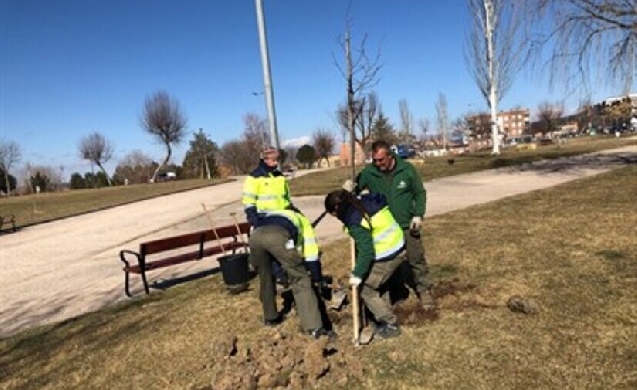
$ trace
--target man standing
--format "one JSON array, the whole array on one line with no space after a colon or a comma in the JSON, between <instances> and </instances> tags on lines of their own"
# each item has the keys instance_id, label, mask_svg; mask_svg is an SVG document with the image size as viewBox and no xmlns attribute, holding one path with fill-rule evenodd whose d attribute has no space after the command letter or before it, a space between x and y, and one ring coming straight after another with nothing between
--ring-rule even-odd
<instances>
[{"instance_id":1,"label":"man standing","mask_svg":"<svg viewBox=\"0 0 637 390\"><path fill-rule=\"evenodd\" d=\"M298 211L291 202L289 188L287 180L283 174L278 168L279 153L277 149L270 146L263 151L261 158L257 167L246 179L243 186L242 202L247 219L251 227L255 228L258 224L259 218L265 215L269 212L289 209L291 210ZM279 283L284 286L288 286L288 280L287 276L278 263L274 262L273 267L273 273L276 277Z\"/></svg>"},{"instance_id":2,"label":"man standing","mask_svg":"<svg viewBox=\"0 0 637 390\"><path fill-rule=\"evenodd\" d=\"M421 228L426 209L426 192L421 178L416 171L412 164L399 158L392 152L389 144L385 141L381 140L372 143L372 156L373 162L365 167L357 177L355 186L349 179L343 186L345 190L360 192L366 189L371 192L383 194L387 199L390 211L404 232L408 261L413 274L413 280L408 280L408 284L415 292L426 310L433 310L436 306L431 290L432 284L429 277L429 272L421 239Z\"/></svg>"},{"instance_id":3,"label":"man standing","mask_svg":"<svg viewBox=\"0 0 637 390\"><path fill-rule=\"evenodd\" d=\"M290 198L289 188L287 180L283 174L278 168L278 164L279 152L273 147L268 147L264 151L257 167L246 179L243 186L243 191L242 202L247 219L251 226L254 228L258 220L259 216L271 211L283 210L293 208Z\"/></svg>"}]
</instances>

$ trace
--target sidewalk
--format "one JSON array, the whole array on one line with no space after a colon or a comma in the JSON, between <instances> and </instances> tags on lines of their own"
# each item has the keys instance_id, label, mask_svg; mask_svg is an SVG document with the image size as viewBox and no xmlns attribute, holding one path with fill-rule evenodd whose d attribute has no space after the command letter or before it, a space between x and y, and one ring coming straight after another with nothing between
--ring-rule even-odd
<instances>
[{"instance_id":1,"label":"sidewalk","mask_svg":"<svg viewBox=\"0 0 637 390\"><path fill-rule=\"evenodd\" d=\"M202 212L202 201L212 211L217 226L233 223L229 213L234 211L243 220L243 210L240 203L242 180L148 200L27 228L15 234L0 236L2 266L0 272L0 337L42 324L60 321L127 299L123 293L123 274L118 253L123 248L136 250L141 241L207 228L210 224ZM444 178L426 183L428 195L427 217L522 193L545 188L602 172L627 163L637 163L637 146L607 151L602 154L543 162L515 168L506 168ZM209 270L216 267L214 259L149 272L150 280L168 279ZM328 215L316 229L320 241L325 242L344 236L339 222ZM323 211L323 196L312 196L293 199L295 204L312 220ZM132 283L134 293L142 295L140 279L133 274Z\"/></svg>"}]
</instances>

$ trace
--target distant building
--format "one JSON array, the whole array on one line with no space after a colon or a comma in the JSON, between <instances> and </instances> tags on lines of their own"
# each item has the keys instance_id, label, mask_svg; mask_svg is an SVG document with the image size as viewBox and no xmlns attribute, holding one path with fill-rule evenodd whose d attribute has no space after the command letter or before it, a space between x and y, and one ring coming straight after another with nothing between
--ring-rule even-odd
<instances>
[{"instance_id":1,"label":"distant building","mask_svg":"<svg viewBox=\"0 0 637 390\"><path fill-rule=\"evenodd\" d=\"M524 134L528 131L530 124L530 111L527 109L515 109L517 110L512 110L500 112L497 117L500 132L503 133L506 138L518 137Z\"/></svg>"},{"instance_id":2,"label":"distant building","mask_svg":"<svg viewBox=\"0 0 637 390\"><path fill-rule=\"evenodd\" d=\"M527 109L513 109L515 110L501 111L497 116L497 122L500 133L506 137L517 137L523 135L528 131L530 124L530 111ZM491 116L487 113L481 113L476 115L472 115L466 118L468 123L473 137L481 136L480 138L491 135Z\"/></svg>"},{"instance_id":3,"label":"distant building","mask_svg":"<svg viewBox=\"0 0 637 390\"><path fill-rule=\"evenodd\" d=\"M342 143L340 147L339 160L342 166L351 166L351 157L350 159L351 151L351 147L350 143ZM366 156L364 152L357 142L355 145L355 154L354 159L355 165L361 165L365 163Z\"/></svg>"}]
</instances>

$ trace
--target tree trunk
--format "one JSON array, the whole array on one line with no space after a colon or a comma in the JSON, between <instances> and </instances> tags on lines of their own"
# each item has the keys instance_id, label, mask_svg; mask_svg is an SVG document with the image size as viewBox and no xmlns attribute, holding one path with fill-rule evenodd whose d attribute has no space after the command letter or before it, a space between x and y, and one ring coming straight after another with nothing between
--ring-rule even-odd
<instances>
[{"instance_id":1,"label":"tree trunk","mask_svg":"<svg viewBox=\"0 0 637 390\"><path fill-rule=\"evenodd\" d=\"M110 177L103 166L102 165L102 164L98 162L97 164L100 169L104 174L106 176L107 180L109 186L112 186L112 181Z\"/></svg>"},{"instance_id":2,"label":"tree trunk","mask_svg":"<svg viewBox=\"0 0 637 390\"><path fill-rule=\"evenodd\" d=\"M484 3L486 14L486 25L487 53L487 60L489 76L489 101L491 120L491 125L493 149L491 154L500 154L499 143L499 136L497 122L497 83L497 77L495 67L495 50L493 42L494 26L493 28L494 8L492 1L487 0Z\"/></svg>"},{"instance_id":3,"label":"tree trunk","mask_svg":"<svg viewBox=\"0 0 637 390\"><path fill-rule=\"evenodd\" d=\"M9 174L7 170L4 170L5 175L6 191L7 197L9 197L11 192L10 185L10 183Z\"/></svg>"},{"instance_id":4,"label":"tree trunk","mask_svg":"<svg viewBox=\"0 0 637 390\"><path fill-rule=\"evenodd\" d=\"M153 183L156 182L156 178L160 170L167 164L170 159L172 152L171 148L169 143L165 143L167 150L167 154L162 164L160 164L154 172L153 174L152 181Z\"/></svg>"}]
</instances>

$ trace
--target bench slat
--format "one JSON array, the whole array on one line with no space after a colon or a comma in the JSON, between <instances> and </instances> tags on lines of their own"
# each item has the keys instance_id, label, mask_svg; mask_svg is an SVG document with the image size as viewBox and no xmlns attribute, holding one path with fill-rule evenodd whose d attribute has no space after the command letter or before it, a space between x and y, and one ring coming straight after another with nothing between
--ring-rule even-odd
<instances>
[{"instance_id":1,"label":"bench slat","mask_svg":"<svg viewBox=\"0 0 637 390\"><path fill-rule=\"evenodd\" d=\"M147 255L198 244L203 240L205 242L216 240L224 238L234 237L238 235L236 226L224 226L213 231L212 229L208 230L155 240L144 243L140 246L141 253ZM250 225L246 222L239 224L239 229L244 235L249 233Z\"/></svg>"},{"instance_id":2,"label":"bench slat","mask_svg":"<svg viewBox=\"0 0 637 390\"><path fill-rule=\"evenodd\" d=\"M194 251L182 254L181 254L155 261L151 260L146 263L146 271L162 268L187 262L195 260L200 260L200 251ZM203 257L207 257L222 253L226 251L230 251L246 247L246 245L240 242L233 242L224 245L222 250L221 246L216 246L208 248L204 248ZM124 270L132 273L141 274L141 267L138 265L132 265L128 268L124 267Z\"/></svg>"}]
</instances>

